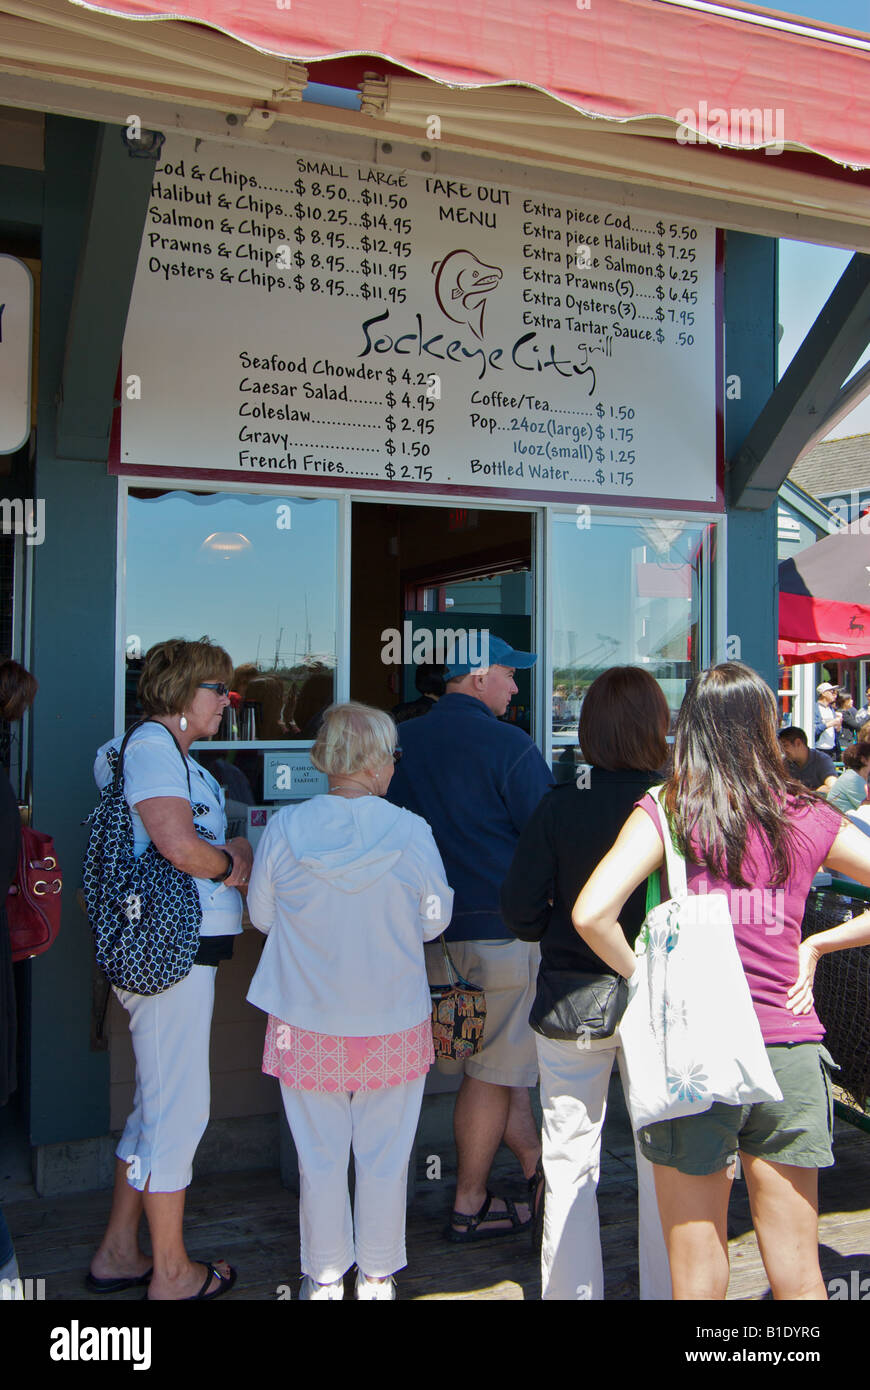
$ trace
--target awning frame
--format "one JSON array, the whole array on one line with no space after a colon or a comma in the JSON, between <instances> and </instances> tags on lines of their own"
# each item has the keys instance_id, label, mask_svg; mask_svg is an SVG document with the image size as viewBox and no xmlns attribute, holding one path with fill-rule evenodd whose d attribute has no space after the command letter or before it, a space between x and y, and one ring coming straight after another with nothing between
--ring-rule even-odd
<instances>
[{"instance_id":1,"label":"awning frame","mask_svg":"<svg viewBox=\"0 0 870 1390\"><path fill-rule=\"evenodd\" d=\"M762 510L770 505L797 459L818 436L821 422L828 421L841 402L842 384L870 342L870 256L855 253L784 374L768 400L728 469L729 505ZM870 386L870 374L861 370L858 388Z\"/></svg>"}]
</instances>

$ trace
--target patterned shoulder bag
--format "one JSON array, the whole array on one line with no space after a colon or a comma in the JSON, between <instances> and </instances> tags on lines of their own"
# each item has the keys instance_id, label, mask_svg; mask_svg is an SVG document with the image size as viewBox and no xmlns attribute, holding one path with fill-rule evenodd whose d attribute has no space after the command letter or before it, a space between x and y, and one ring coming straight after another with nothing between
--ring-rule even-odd
<instances>
[{"instance_id":1,"label":"patterned shoulder bag","mask_svg":"<svg viewBox=\"0 0 870 1390\"><path fill-rule=\"evenodd\" d=\"M442 985L431 985L433 1041L436 1058L465 1061L481 1049L485 1022L486 1003L484 990L469 983L460 976L453 963L443 935L440 939L449 982Z\"/></svg>"},{"instance_id":2,"label":"patterned shoulder bag","mask_svg":"<svg viewBox=\"0 0 870 1390\"><path fill-rule=\"evenodd\" d=\"M190 776L186 759L172 731L158 721L145 720L129 729L118 751L109 749L106 757L113 777L102 790L100 801L88 821L90 828L84 866L83 889L89 921L94 932L97 963L111 984L125 991L149 997L169 989L189 974L198 949L202 911L196 880L166 859L151 842L139 857L135 856L132 819L124 788L124 755L130 736L147 721L157 723L172 737L184 764L190 796ZM194 817L207 813L208 805L191 802ZM215 838L206 828L196 826L198 834L209 839Z\"/></svg>"}]
</instances>

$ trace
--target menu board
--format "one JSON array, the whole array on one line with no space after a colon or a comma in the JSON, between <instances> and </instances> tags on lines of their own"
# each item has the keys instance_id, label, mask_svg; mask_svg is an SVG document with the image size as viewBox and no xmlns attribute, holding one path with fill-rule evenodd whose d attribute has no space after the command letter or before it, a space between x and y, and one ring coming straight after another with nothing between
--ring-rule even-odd
<instances>
[{"instance_id":1,"label":"menu board","mask_svg":"<svg viewBox=\"0 0 870 1390\"><path fill-rule=\"evenodd\" d=\"M112 471L180 474L399 490L581 499L662 499L711 505L716 499L715 233L704 225L598 203L425 171L263 148L239 148L170 134L153 182L124 343L120 443Z\"/></svg>"}]
</instances>

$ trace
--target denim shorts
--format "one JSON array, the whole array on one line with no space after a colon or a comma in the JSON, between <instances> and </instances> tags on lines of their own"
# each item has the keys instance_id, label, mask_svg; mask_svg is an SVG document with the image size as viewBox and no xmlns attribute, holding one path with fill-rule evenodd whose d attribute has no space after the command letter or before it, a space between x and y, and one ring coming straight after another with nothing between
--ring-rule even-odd
<instances>
[{"instance_id":1,"label":"denim shorts","mask_svg":"<svg viewBox=\"0 0 870 1390\"><path fill-rule=\"evenodd\" d=\"M638 1131L639 1146L646 1157L655 1164L672 1167L685 1174L703 1176L721 1171L732 1163L739 1150L747 1155L797 1167L820 1168L832 1166L833 1098L831 1071L839 1069L821 1043L772 1044L765 1049L784 1098L779 1102L768 1101L740 1107L716 1101L709 1110L696 1115L649 1125Z\"/></svg>"}]
</instances>

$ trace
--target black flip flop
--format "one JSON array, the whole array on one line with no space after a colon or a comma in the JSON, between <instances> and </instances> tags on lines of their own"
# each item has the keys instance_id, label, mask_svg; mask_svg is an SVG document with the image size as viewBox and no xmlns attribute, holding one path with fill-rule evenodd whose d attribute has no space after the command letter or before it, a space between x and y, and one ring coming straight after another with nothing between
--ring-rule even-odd
<instances>
[{"instance_id":1,"label":"black flip flop","mask_svg":"<svg viewBox=\"0 0 870 1390\"><path fill-rule=\"evenodd\" d=\"M237 1277L237 1270L230 1266L228 1275L224 1275L212 1264L206 1261L207 1274L204 1282L199 1292L188 1299L183 1301L204 1301L217 1298L230 1291L236 1283ZM214 1278L219 1280L218 1288L209 1294L205 1292Z\"/></svg>"},{"instance_id":2,"label":"black flip flop","mask_svg":"<svg viewBox=\"0 0 870 1390\"><path fill-rule=\"evenodd\" d=\"M124 1277L104 1279L97 1278L88 1272L84 1280L86 1288L91 1292L101 1294L108 1294L117 1293L131 1288L140 1287L149 1284L154 1270L150 1269L142 1275L135 1277Z\"/></svg>"},{"instance_id":3,"label":"black flip flop","mask_svg":"<svg viewBox=\"0 0 870 1390\"><path fill-rule=\"evenodd\" d=\"M520 1221L514 1201L507 1197L498 1197L505 1203L505 1211L490 1212L491 1203L498 1195L487 1190L486 1198L478 1212L472 1215L465 1214L453 1211L449 1223L444 1232L445 1238L454 1243L470 1243L515 1235L530 1228L533 1223L531 1217L526 1221ZM509 1220L512 1226L481 1231L480 1227L487 1224ZM467 1228L459 1232L454 1229L454 1224Z\"/></svg>"},{"instance_id":4,"label":"black flip flop","mask_svg":"<svg viewBox=\"0 0 870 1390\"><path fill-rule=\"evenodd\" d=\"M237 1270L230 1266L230 1271L228 1275L223 1275L211 1262L206 1262L206 1277L198 1293L180 1301L204 1301L217 1298L230 1291L236 1283L237 1277ZM220 1281L217 1289L210 1293L204 1292L215 1277ZM160 1301L148 1299L148 1291L146 1290L143 1297L146 1301Z\"/></svg>"}]
</instances>

